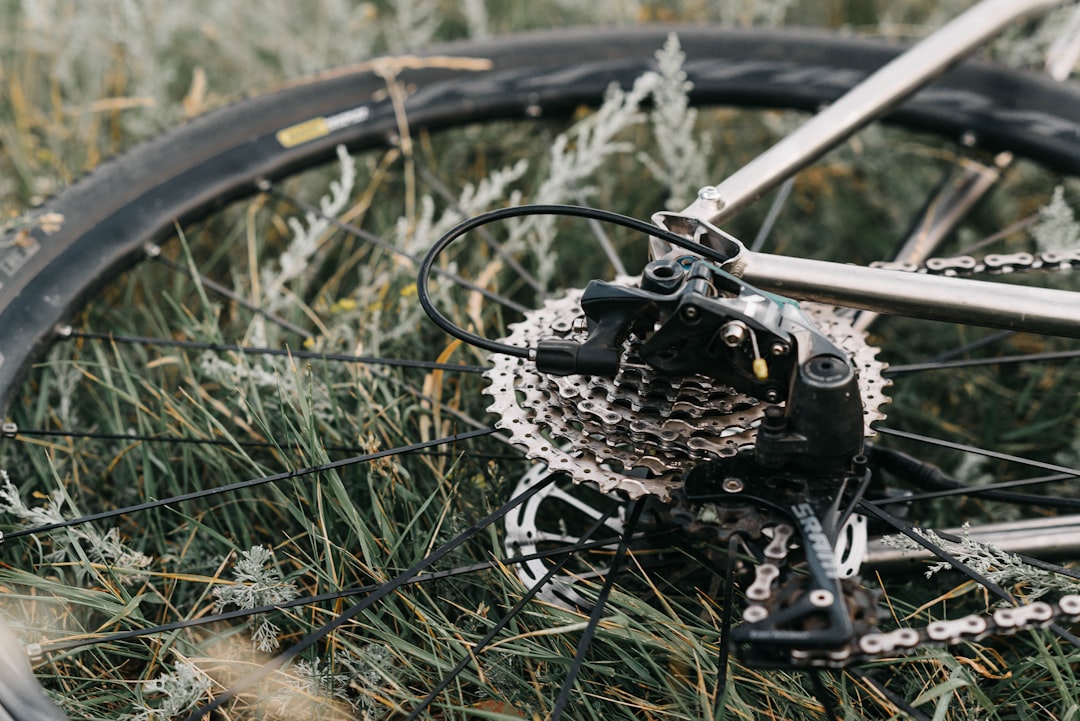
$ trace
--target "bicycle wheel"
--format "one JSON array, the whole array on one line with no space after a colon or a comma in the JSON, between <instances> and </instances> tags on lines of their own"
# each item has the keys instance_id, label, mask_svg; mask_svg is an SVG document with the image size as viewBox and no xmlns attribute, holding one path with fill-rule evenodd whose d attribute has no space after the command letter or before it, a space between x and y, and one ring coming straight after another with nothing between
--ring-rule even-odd
<instances>
[{"instance_id":1,"label":"bicycle wheel","mask_svg":"<svg viewBox=\"0 0 1080 721\"><path fill-rule=\"evenodd\" d=\"M617 494L585 499L564 487L524 481L528 466L512 448L487 438L481 375L487 361L419 322L413 261L452 220L513 190L544 200L578 198L642 217L666 202L663 184L648 185L633 146L647 147L640 117L649 98L662 110L664 98L636 79L657 66L652 53L677 31L695 104L715 109L698 118L733 165L791 124L786 115L735 112L738 107L810 110L832 99L899 51L872 43L810 34L682 28L535 34L347 68L214 112L111 161L50 201L0 244L0 404L10 415L5 452L11 477L4 503L24 522L5 535L9 616L46 654L45 681L72 715L184 713L214 698L235 713L406 715L434 689L434 717L559 715L569 702L576 715L701 717L725 701L701 690L716 671L723 612L715 567L736 564L725 534L684 545L629 537L642 511L630 512ZM1071 85L969 62L889 115L900 130L873 128L807 174L781 247L790 252L866 261L886 257L895 238L879 228L915 214L943 162L1007 152L1032 160L998 189L1002 201L970 221L970 229L1003 228L1080 168L1080 96ZM508 241L471 246L440 269L439 305L494 338L557 288L579 288L612 262L578 227L532 223L512 229ZM957 374L943 386L896 388L894 405L918 433L941 432L926 399L960 398L971 406L949 420L1046 456L1067 448L1067 435L1022 431L1042 372L1020 367L1020 390L978 402L1024 406L1016 426L992 426L966 386L984 381ZM551 571L572 584L559 600L617 609L601 626L564 607L529 603L516 575L491 568L492 523L508 514L524 536L514 541L539 590ZM878 339L894 362L920 358L972 335L965 327L934 334L899 322ZM987 655L985 697L1003 706L1067 695L1063 684L998 681ZM743 710L778 700L744 681L766 678L741 666L727 687L726 703ZM775 680L790 687L781 716L818 715L817 691L778 671ZM859 219L838 216L824 203L856 189L868 198ZM1059 392L1038 402L1046 427L1060 428L1072 410ZM925 682L921 655L888 680L905 693ZM830 692L857 699L868 683L841 675ZM563 118L605 101L609 101L566 136ZM618 566L642 570L618 587L599 584ZM622 241L627 268L644 260L642 242ZM1007 649L1034 666L1026 634ZM557 152L546 179L534 169L553 147ZM762 219L750 212L733 227L749 233ZM907 511L939 523L942 506ZM1029 351L1057 348L1050 339L1022 344ZM1001 497L974 510L1000 515ZM851 352L874 355L862 334ZM754 398L715 400L751 409ZM825 324L842 322L837 312L823 309ZM27 495L60 491L46 504ZM468 192L445 192L472 176ZM662 176L662 158L643 165ZM862 162L870 146L886 155ZM360 167L346 153L367 153Z\"/></svg>"}]
</instances>

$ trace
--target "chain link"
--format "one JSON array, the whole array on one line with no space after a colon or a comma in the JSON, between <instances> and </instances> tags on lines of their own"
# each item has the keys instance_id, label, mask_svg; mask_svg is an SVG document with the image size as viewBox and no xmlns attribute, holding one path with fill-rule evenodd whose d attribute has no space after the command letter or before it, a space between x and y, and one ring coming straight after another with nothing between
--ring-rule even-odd
<instances>
[{"instance_id":1,"label":"chain link","mask_svg":"<svg viewBox=\"0 0 1080 721\"><path fill-rule=\"evenodd\" d=\"M931 258L921 265L913 263L880 261L871 263L871 267L908 272L953 277L969 277L980 273L1001 274L1038 270L1059 271L1080 268L1080 250L1046 252L1035 254L1027 252L1019 252L1007 254L989 254L980 259L969 255L950 257Z\"/></svg>"},{"instance_id":2,"label":"chain link","mask_svg":"<svg viewBox=\"0 0 1080 721\"><path fill-rule=\"evenodd\" d=\"M867 659L879 658L913 651L925 645L944 645L965 642L976 642L989 636L1011 635L1020 631L1047 627L1055 623L1080 622L1080 595L1065 595L1055 603L1040 601L1011 608L998 609L989 615L970 615L947 621L936 621L920 629L909 627L882 633L872 633L861 636L855 643L860 658Z\"/></svg>"}]
</instances>

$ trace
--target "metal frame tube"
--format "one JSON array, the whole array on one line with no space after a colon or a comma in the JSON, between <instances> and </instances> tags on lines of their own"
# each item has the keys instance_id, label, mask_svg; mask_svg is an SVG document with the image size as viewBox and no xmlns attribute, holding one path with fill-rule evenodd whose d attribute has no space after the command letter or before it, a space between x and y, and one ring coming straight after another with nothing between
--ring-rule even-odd
<instances>
[{"instance_id":1,"label":"metal frame tube","mask_svg":"<svg viewBox=\"0 0 1080 721\"><path fill-rule=\"evenodd\" d=\"M796 299L816 301L883 313L1022 331L1080 338L1080 295L1074 292L993 282L937 276L750 252L745 250L740 256L741 276L754 286Z\"/></svg>"},{"instance_id":2,"label":"metal frame tube","mask_svg":"<svg viewBox=\"0 0 1080 721\"><path fill-rule=\"evenodd\" d=\"M703 188L696 200L681 213L657 213L654 220L665 228L673 218L681 216L712 224L723 222L838 144L864 125L880 116L931 81L951 65L1019 19L1061 4L1062 0L984 0L959 16L897 58L888 63L758 157L716 186Z\"/></svg>"}]
</instances>

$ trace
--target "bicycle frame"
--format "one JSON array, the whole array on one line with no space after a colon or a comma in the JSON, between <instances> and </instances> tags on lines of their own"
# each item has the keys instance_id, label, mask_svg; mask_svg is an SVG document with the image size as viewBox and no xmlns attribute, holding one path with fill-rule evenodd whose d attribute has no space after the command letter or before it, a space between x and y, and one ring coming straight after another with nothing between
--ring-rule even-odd
<instances>
[{"instance_id":1,"label":"bicycle frame","mask_svg":"<svg viewBox=\"0 0 1080 721\"><path fill-rule=\"evenodd\" d=\"M899 57L890 62L720 184L700 189L697 200L679 213L661 212L652 216L656 225L722 250L730 257L725 268L763 289L800 299L843 305L864 310L1080 338L1080 315L1074 311L1075 294L1062 291L923 275L751 252L717 227L865 125L916 92L958 60L1016 20L1061 4L1061 0L983 0ZM655 258L674 251L669 245L654 238L651 247Z\"/></svg>"}]
</instances>

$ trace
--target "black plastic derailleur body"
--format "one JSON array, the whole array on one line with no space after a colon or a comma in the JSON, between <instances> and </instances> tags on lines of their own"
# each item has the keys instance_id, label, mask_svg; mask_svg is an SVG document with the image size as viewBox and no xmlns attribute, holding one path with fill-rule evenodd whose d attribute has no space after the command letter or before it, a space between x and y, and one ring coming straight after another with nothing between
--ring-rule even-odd
<instances>
[{"instance_id":1,"label":"black plastic derailleur body","mask_svg":"<svg viewBox=\"0 0 1080 721\"><path fill-rule=\"evenodd\" d=\"M655 373L679 376L702 374L770 404L756 438L756 454L759 464L771 468L790 466L839 469L862 450L863 416L855 369L847 355L813 324L794 301L761 291L712 264L688 256L677 260L663 259L647 264L639 288L593 280L583 294L581 305L589 324L585 341L550 339L539 342L535 359L538 370L555 375L584 374L614 377L624 360L625 342L632 334L639 340L633 362L647 364Z\"/></svg>"}]
</instances>

